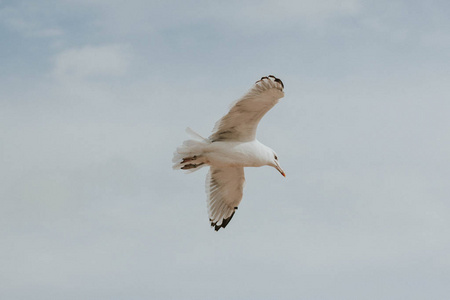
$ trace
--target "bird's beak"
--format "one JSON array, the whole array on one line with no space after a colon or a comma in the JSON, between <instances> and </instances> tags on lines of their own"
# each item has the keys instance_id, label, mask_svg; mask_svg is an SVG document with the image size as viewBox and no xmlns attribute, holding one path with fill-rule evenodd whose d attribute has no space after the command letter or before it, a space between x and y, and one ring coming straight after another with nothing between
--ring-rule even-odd
<instances>
[{"instance_id":1,"label":"bird's beak","mask_svg":"<svg viewBox=\"0 0 450 300\"><path fill-rule=\"evenodd\" d=\"M286 177L286 176L283 170L278 163L277 161L275 167L279 172L280 172L282 176Z\"/></svg>"}]
</instances>

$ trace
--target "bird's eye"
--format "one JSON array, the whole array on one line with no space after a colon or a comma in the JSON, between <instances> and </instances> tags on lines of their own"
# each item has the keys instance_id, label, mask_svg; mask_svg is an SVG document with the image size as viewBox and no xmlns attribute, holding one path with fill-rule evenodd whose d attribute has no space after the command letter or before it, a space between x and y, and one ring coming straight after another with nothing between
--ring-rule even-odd
<instances>
[{"instance_id":1,"label":"bird's eye","mask_svg":"<svg viewBox=\"0 0 450 300\"><path fill-rule=\"evenodd\" d=\"M274 156L275 160L278 160L277 156L275 154Z\"/></svg>"}]
</instances>

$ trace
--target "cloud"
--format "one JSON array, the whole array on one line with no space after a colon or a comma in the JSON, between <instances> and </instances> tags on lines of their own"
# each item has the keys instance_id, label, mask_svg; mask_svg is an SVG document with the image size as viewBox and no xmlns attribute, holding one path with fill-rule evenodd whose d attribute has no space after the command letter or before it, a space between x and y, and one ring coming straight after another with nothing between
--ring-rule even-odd
<instances>
[{"instance_id":1,"label":"cloud","mask_svg":"<svg viewBox=\"0 0 450 300\"><path fill-rule=\"evenodd\" d=\"M191 28L200 24L215 24L215 27L202 27L200 31L217 29L217 25L226 31L230 29L254 33L262 29L272 31L294 27L299 24L316 26L327 24L329 20L340 17L353 16L359 14L363 7L361 0L330 0L314 1L310 0L294 1L290 0L274 1L269 0L261 1L229 1L225 2L209 1L166 1L162 2L137 0L128 2L126 6L121 5L122 2L117 0L111 1L98 0L94 1L80 1L66 0L64 5L79 9L88 9L95 18L87 21L108 36L137 36L143 33L152 34L167 30Z\"/></svg>"},{"instance_id":2,"label":"cloud","mask_svg":"<svg viewBox=\"0 0 450 300\"><path fill-rule=\"evenodd\" d=\"M66 78L68 77L80 79L85 78L100 77L121 76L126 74L129 64L128 47L121 45L114 45L92 46L88 45L80 48L74 48L63 51L56 56L53 74L58 78Z\"/></svg>"},{"instance_id":3,"label":"cloud","mask_svg":"<svg viewBox=\"0 0 450 300\"><path fill-rule=\"evenodd\" d=\"M59 26L48 21L48 19L39 18L34 11L35 7L26 7L19 5L16 7L7 7L0 10L0 18L4 25L11 30L17 32L25 37L40 38L50 38L64 36L64 31Z\"/></svg>"},{"instance_id":4,"label":"cloud","mask_svg":"<svg viewBox=\"0 0 450 300\"><path fill-rule=\"evenodd\" d=\"M335 0L313 1L266 1L254 3L243 12L254 18L264 19L266 23L271 23L275 21L284 21L288 19L306 18L309 22L318 18L328 18L336 16L349 15L357 14L361 8L360 1L356 0L349 0L339 1ZM255 12L259 12L256 15Z\"/></svg>"},{"instance_id":5,"label":"cloud","mask_svg":"<svg viewBox=\"0 0 450 300\"><path fill-rule=\"evenodd\" d=\"M8 18L4 20L4 21L8 27L28 37L55 37L62 36L64 33L62 29L58 28L43 28L39 25L35 23L27 21L23 19L19 18Z\"/></svg>"}]
</instances>

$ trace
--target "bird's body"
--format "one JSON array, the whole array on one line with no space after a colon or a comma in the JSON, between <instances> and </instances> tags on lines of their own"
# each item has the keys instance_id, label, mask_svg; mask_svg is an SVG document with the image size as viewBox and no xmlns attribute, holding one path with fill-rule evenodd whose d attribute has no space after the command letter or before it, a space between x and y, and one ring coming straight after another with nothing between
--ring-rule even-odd
<instances>
[{"instance_id":1,"label":"bird's body","mask_svg":"<svg viewBox=\"0 0 450 300\"><path fill-rule=\"evenodd\" d=\"M206 146L204 150L204 157L208 160L208 164L218 167L260 167L265 165L270 156L272 156L272 150L261 143L257 140L247 142L225 141L213 142Z\"/></svg>"},{"instance_id":2,"label":"bird's body","mask_svg":"<svg viewBox=\"0 0 450 300\"><path fill-rule=\"evenodd\" d=\"M262 77L246 95L232 105L229 113L217 122L212 134L207 140L188 128L188 131L197 139L185 141L182 146L178 147L173 159L174 164L173 168L194 171L206 166L211 166L206 181L206 188L208 209L210 220L216 231L221 228L225 228L233 216L242 198L245 179L243 167L260 167L266 165L274 167L284 176L284 172L279 165L277 156L273 150L259 142L256 138L256 129L259 122L266 112L272 108L284 95L284 86L280 79L271 75L267 77Z\"/></svg>"}]
</instances>

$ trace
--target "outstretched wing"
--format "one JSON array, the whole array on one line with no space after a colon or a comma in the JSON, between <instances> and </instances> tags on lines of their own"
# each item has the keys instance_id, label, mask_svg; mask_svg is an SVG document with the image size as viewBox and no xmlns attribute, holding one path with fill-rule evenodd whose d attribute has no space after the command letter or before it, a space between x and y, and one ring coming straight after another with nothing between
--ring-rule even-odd
<instances>
[{"instance_id":1,"label":"outstretched wing","mask_svg":"<svg viewBox=\"0 0 450 300\"><path fill-rule=\"evenodd\" d=\"M261 119L284 95L284 86L281 80L271 75L267 77L262 77L261 80L257 81L247 94L233 104L229 112L217 122L213 130L213 134L208 139L213 142L227 140L234 140L243 142L250 141L255 139L256 131L258 124Z\"/></svg>"},{"instance_id":2,"label":"outstretched wing","mask_svg":"<svg viewBox=\"0 0 450 300\"><path fill-rule=\"evenodd\" d=\"M211 226L214 226L216 231L227 226L234 214L242 198L245 179L243 167L221 167L219 168L211 166L206 179L206 183L207 203L209 218L211 222Z\"/></svg>"}]
</instances>

